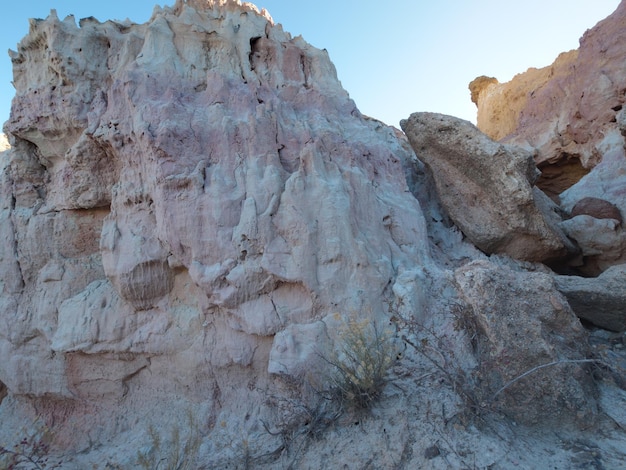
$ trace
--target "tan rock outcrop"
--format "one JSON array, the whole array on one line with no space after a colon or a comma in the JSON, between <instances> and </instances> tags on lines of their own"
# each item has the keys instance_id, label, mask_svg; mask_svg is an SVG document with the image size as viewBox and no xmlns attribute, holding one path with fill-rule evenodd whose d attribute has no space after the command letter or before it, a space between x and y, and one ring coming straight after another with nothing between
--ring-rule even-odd
<instances>
[{"instance_id":1,"label":"tan rock outcrop","mask_svg":"<svg viewBox=\"0 0 626 470\"><path fill-rule=\"evenodd\" d=\"M626 3L622 2L613 14L590 29L581 37L579 49L561 54L552 65L541 69L531 69L514 77L509 83L491 84L483 89L477 98L478 108L478 127L493 138L538 150L536 160L540 167L555 164L560 161L576 158L587 171L601 161L607 145L605 138L618 127L615 116L623 107L626 80L622 64L626 55L625 43L626 31L623 25L626 17Z\"/></svg>"},{"instance_id":2,"label":"tan rock outcrop","mask_svg":"<svg viewBox=\"0 0 626 470\"><path fill-rule=\"evenodd\" d=\"M522 149L503 145L491 140L470 123L453 117L429 113L415 113L407 120L402 121L401 125L418 157L430 168L441 201L450 217L473 243L486 253L503 253L522 260L539 261L561 257L575 250L557 225L558 216L552 212L546 197L532 186L537 175L537 171L530 153Z\"/></svg>"},{"instance_id":3,"label":"tan rock outcrop","mask_svg":"<svg viewBox=\"0 0 626 470\"><path fill-rule=\"evenodd\" d=\"M519 134L522 125L521 121L527 114L532 113L533 118L539 120L552 117L554 110L559 104L557 101L543 102L538 106L539 110L527 111L528 107L539 99L535 94L553 80L561 81L570 74L578 57L578 51L574 50L560 55L551 66L540 69L532 68L515 76L510 82L500 83L496 78L480 76L475 79L469 84L472 100L478 108L477 117L477 127L494 140L513 139ZM539 154L537 158L542 159L544 154ZM534 138L541 139L540 135ZM542 142L538 140L533 142Z\"/></svg>"},{"instance_id":4,"label":"tan rock outcrop","mask_svg":"<svg viewBox=\"0 0 626 470\"><path fill-rule=\"evenodd\" d=\"M498 80L494 77L480 76L475 79L469 84L469 88L471 93L471 101L478 106L479 102L479 97L484 90L488 88L492 84L498 84Z\"/></svg>"},{"instance_id":5,"label":"tan rock outcrop","mask_svg":"<svg viewBox=\"0 0 626 470\"><path fill-rule=\"evenodd\" d=\"M579 49L561 54L551 66L540 69L531 69L516 76L508 83L485 83L481 76L469 85L478 108L478 127L492 137L506 143L523 147L536 152L535 160L542 173L536 184L568 213L581 199L594 198L606 200L622 213L626 213L626 196L618 188L623 187L626 168L624 110L626 75L623 64L626 59L626 2L622 1L614 13L590 29L581 37ZM568 221L568 233L581 247L584 257L571 262L582 275L596 275L608 266L624 263L623 245L624 231L621 225L612 230L602 229L604 243L613 238L614 244L604 244L601 252L585 255L594 236L590 223L578 224Z\"/></svg>"}]
</instances>

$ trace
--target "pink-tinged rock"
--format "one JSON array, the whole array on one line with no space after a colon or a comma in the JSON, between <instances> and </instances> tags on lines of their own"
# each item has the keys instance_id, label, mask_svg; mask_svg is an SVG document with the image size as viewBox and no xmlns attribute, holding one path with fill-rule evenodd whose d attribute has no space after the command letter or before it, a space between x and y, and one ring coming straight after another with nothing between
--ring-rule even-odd
<instances>
[{"instance_id":1,"label":"pink-tinged rock","mask_svg":"<svg viewBox=\"0 0 626 470\"><path fill-rule=\"evenodd\" d=\"M266 13L239 2L178 1L173 7L158 8L145 25L83 19L77 27L73 18L32 20L29 34L12 54L16 92L6 129L15 145L3 157L0 217L5 243L0 245L0 266L5 280L0 297L0 348L9 360L0 365L0 381L14 394L92 399L100 383L104 384L103 400L121 400L129 383L151 396L176 387L172 378L182 373L215 376L220 368L251 367L251 375L266 377L268 372L297 375L317 351L313 347L294 355L282 341L288 336L297 344L310 338L309 326L336 312L378 315L390 297L398 268L429 263L427 233L420 207L406 185L403 162L414 157L392 129L362 115L341 85L327 53L285 33ZM203 395L207 381L196 377L186 385L185 397ZM94 377L93 366L102 371L102 383Z\"/></svg>"},{"instance_id":2,"label":"pink-tinged rock","mask_svg":"<svg viewBox=\"0 0 626 470\"><path fill-rule=\"evenodd\" d=\"M178 0L173 7L157 8L146 25L111 22L50 18L32 23L30 32L12 55L16 92L7 129L13 147L1 156L0 179L0 271L0 442L37 417L54 428L55 444L68 468L141 467L137 453L160 460L155 443L188 445L194 432L201 437L196 454L185 454L190 467L225 468L259 464L261 469L294 465L280 433L266 432L284 423L309 429L307 422L292 419L312 410L307 384L329 385L324 352L342 350L342 331L348 318L380 324L394 336L401 316L416 324L428 322L445 347L444 355L462 359L453 366L469 371L482 358L471 353L471 332L452 322L450 303L497 313L488 281L475 288L456 280L459 266L485 256L468 243L443 213L423 167L400 132L361 115L339 82L327 54L290 35L250 4L229 0ZM408 457L411 469L424 467L415 434L424 430L414 413L433 419L422 390L438 390L432 398L440 423L461 412L457 387L447 387L444 376L420 374L434 385L414 379L416 370L433 367L415 354L390 372L402 382L386 388L379 410L387 415L351 425L324 451L303 449L302 467L325 468L345 465L391 467ZM532 301L555 330L539 341L535 310L523 306L546 281L529 283L500 266L484 277L499 288L498 302L515 305L514 328L488 323L490 344L515 343L522 361L525 357L516 334L532 320L533 365L539 352L579 339L579 331L559 305L546 306L543 295ZM493 180L514 189L517 179L532 179L533 165L519 152ZM578 396L585 383L576 376L566 379L565 397L586 413L594 398ZM551 397L540 397L541 382L531 389L540 410L552 409ZM501 145L477 137L475 150L488 154ZM382 453L370 460L382 434L391 436ZM524 205L530 190L525 185L511 195ZM428 210L428 225L414 193ZM354 432L362 438L355 459ZM291 410L278 410L275 403L291 405ZM496 460L476 461L486 468ZM457 429L443 424L443 433Z\"/></svg>"},{"instance_id":3,"label":"pink-tinged rock","mask_svg":"<svg viewBox=\"0 0 626 470\"><path fill-rule=\"evenodd\" d=\"M582 274L588 276L596 276L610 266L626 263L626 231L624 225L620 223L621 215L626 213L626 156L623 148L616 148L604 154L603 160L587 175L581 179L578 183L562 193L560 196L562 208L566 211L574 213L574 209L578 203L589 199L606 201L613 208L610 212L612 218L596 219L600 213L596 210L592 211L588 210L589 214L582 214L565 221L561 225L563 229L580 247L585 258L579 261L576 269Z\"/></svg>"},{"instance_id":4,"label":"pink-tinged rock","mask_svg":"<svg viewBox=\"0 0 626 470\"><path fill-rule=\"evenodd\" d=\"M580 41L580 49L561 54L552 65L541 69L531 69L516 76L508 83L496 83L473 82L475 87L483 83L479 91L475 92L478 109L478 127L493 138L537 149L537 163L554 164L563 159L574 157L580 160L583 167L590 169L603 159L602 141L610 131L617 128L616 113L622 109L626 87L626 77L623 66L626 55L626 29L623 24L626 19L626 3L621 2L614 13L584 33Z\"/></svg>"},{"instance_id":5,"label":"pink-tinged rock","mask_svg":"<svg viewBox=\"0 0 626 470\"><path fill-rule=\"evenodd\" d=\"M556 82L562 81L564 76L568 76L573 68L573 63L578 59L578 51L571 51L560 54L552 65L541 69L531 68L525 72L517 75L509 82L499 83L496 78L480 76L473 80L469 85L472 95L472 100L478 108L477 119L477 127L494 140L499 140L513 138L519 130L521 125L522 115L527 118L531 116L538 120L547 118L551 119L554 112L559 103L551 100L539 101L538 93L543 91L545 86L552 87L551 78ZM538 139L545 138L543 134L534 136L537 142L544 142ZM561 99L566 95L565 90L559 90ZM537 107L531 111L525 111L534 105ZM537 157L542 158L543 154Z\"/></svg>"},{"instance_id":6,"label":"pink-tinged rock","mask_svg":"<svg viewBox=\"0 0 626 470\"><path fill-rule=\"evenodd\" d=\"M622 216L618 208L611 203L603 199L591 197L587 197L578 201L573 207L570 215L573 217L580 215L587 215L599 219L615 219L620 225L623 221Z\"/></svg>"},{"instance_id":7,"label":"pink-tinged rock","mask_svg":"<svg viewBox=\"0 0 626 470\"><path fill-rule=\"evenodd\" d=\"M624 215L626 208L626 161L624 157L625 112L626 72L623 65L626 60L626 2L621 2L614 13L584 33L578 50L561 54L551 66L541 69L531 69L514 77L510 82L502 84L480 77L471 83L472 94L478 107L478 127L487 134L506 143L520 146L536 152L535 160L542 173L536 184L568 213L583 198L604 199ZM604 227L596 237L603 239L604 252L573 261L578 270L585 275L597 275L599 270L624 262L622 240L624 236L623 226L618 226L613 237ZM590 241L597 235L592 232L585 232L582 225L568 222L570 235L576 234L575 240L584 252L589 251ZM607 244L608 238L614 238L615 244Z\"/></svg>"}]
</instances>

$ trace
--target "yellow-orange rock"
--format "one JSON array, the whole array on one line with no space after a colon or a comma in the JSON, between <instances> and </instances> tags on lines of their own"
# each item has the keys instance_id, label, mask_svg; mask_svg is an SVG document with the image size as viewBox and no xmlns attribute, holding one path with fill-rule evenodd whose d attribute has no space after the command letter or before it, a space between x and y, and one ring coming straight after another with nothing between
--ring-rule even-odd
<instances>
[{"instance_id":1,"label":"yellow-orange rock","mask_svg":"<svg viewBox=\"0 0 626 470\"><path fill-rule=\"evenodd\" d=\"M539 69L532 68L515 76L510 82L504 83L491 82L486 86L478 87L485 79L480 76L469 85L478 108L477 125L481 130L494 139L538 150L536 161L540 167L574 159L588 171L602 160L602 156L614 143L605 139L617 129L616 114L623 106L626 90L626 75L623 65L626 58L626 3L622 2L613 14L582 35L579 49L562 53L551 66Z\"/></svg>"}]
</instances>

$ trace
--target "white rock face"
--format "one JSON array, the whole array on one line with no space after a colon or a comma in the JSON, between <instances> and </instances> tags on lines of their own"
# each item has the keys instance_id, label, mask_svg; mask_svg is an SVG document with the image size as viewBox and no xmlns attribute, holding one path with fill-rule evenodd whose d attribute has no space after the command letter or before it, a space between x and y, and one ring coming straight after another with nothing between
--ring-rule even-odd
<instances>
[{"instance_id":1,"label":"white rock face","mask_svg":"<svg viewBox=\"0 0 626 470\"><path fill-rule=\"evenodd\" d=\"M32 21L30 33L12 54L17 89L7 129L16 140L2 171L2 229L5 242L0 248L2 283L0 347L6 360L0 366L0 379L14 395L98 400L98 407L124 400L133 410L133 390L140 390L144 401L185 386L184 400L217 393L217 369L250 366L250 376L268 379L267 372L298 375L319 352L315 342L334 336L320 325L333 314L383 315L399 269L429 263L426 226L418 202L408 190L402 163L413 158L391 128L362 116L341 86L327 54L286 33L247 3L178 1L173 8L158 9L145 26L84 19L77 27L73 18ZM93 383L95 363L103 375ZM193 380L175 379L180 374L192 374Z\"/></svg>"},{"instance_id":2,"label":"white rock face","mask_svg":"<svg viewBox=\"0 0 626 470\"><path fill-rule=\"evenodd\" d=\"M0 133L0 152L2 152L9 149L10 147L10 145L8 139L6 135L2 133Z\"/></svg>"}]
</instances>

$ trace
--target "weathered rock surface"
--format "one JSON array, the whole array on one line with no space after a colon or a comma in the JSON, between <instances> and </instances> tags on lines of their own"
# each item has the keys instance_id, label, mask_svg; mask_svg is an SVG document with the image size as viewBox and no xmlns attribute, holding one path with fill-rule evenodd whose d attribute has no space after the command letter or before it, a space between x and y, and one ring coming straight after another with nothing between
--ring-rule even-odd
<instances>
[{"instance_id":1,"label":"weathered rock surface","mask_svg":"<svg viewBox=\"0 0 626 470\"><path fill-rule=\"evenodd\" d=\"M471 101L478 106L479 104L478 98L483 91L492 84L498 84L498 81L495 77L481 76L475 79L469 84L469 88L471 93ZM497 140L498 136L492 134L491 137Z\"/></svg>"},{"instance_id":2,"label":"weathered rock surface","mask_svg":"<svg viewBox=\"0 0 626 470\"><path fill-rule=\"evenodd\" d=\"M515 76L509 83L499 83L496 77L478 77L469 84L472 100L477 105L477 127L494 140L500 140L516 136L522 126L521 122L528 115L527 119L530 123L530 113L534 112L531 117L537 120L534 125L544 119L550 119L554 118L550 113L554 108L546 109L546 106L556 106L556 103L550 104L542 103L535 108L532 104L539 103L537 92L547 85L552 87L551 80L563 80L564 75L568 77L578 57L578 50L561 53L551 66L540 69L532 68ZM544 129L540 136L536 136L537 140L544 137L547 133ZM534 149L538 146L530 144ZM537 157L542 159L542 154Z\"/></svg>"},{"instance_id":3,"label":"weathered rock surface","mask_svg":"<svg viewBox=\"0 0 626 470\"><path fill-rule=\"evenodd\" d=\"M626 2L622 2L613 14L586 32L581 39L579 49L561 54L551 66L541 69L531 69L502 84L480 77L469 85L478 108L478 127L493 138L534 151L536 162L542 173L536 184L568 213L581 200L588 198L603 199L614 205L621 214L626 213L626 195L622 189L626 183L626 169L624 112L623 108L626 86L626 71L623 66L626 59ZM595 227L599 224L567 222L565 230L583 250L583 257L572 261L576 269L583 275L595 275L610 266L624 262L624 229L621 224L617 228ZM603 234L602 249L598 251L599 243L591 251L589 241L596 237L596 228Z\"/></svg>"},{"instance_id":4,"label":"weathered rock surface","mask_svg":"<svg viewBox=\"0 0 626 470\"><path fill-rule=\"evenodd\" d=\"M589 351L585 350L586 334L567 302L555 289L554 282L549 274L508 271L484 261L476 261L457 270L454 275L463 297L470 308L466 314L476 326L475 347L482 351L479 367L480 381L484 400L495 399L497 405L519 423L560 422L579 413L577 418L583 420L592 417L596 413L593 382L587 367L566 362L588 358ZM538 367L550 363L556 364L531 373L525 378L518 381L518 377Z\"/></svg>"},{"instance_id":5,"label":"weathered rock surface","mask_svg":"<svg viewBox=\"0 0 626 470\"><path fill-rule=\"evenodd\" d=\"M597 219L615 219L620 225L623 221L622 216L619 210L616 206L605 200L598 198L590 197L586 197L577 202L572 209L570 216L575 217L579 215L588 215Z\"/></svg>"},{"instance_id":6,"label":"weathered rock surface","mask_svg":"<svg viewBox=\"0 0 626 470\"><path fill-rule=\"evenodd\" d=\"M197 443L186 459L191 468L342 468L347 462L357 468L426 468L439 457L423 449L438 447L442 467L476 465L482 467L519 464L512 439L498 440L455 419L468 413L450 374L488 374L482 364L495 364L494 373L481 383L471 382L492 406L496 387L528 367L542 366L545 361L583 357L589 353L579 326L545 275L521 272L547 268L482 253L464 239L442 210L428 175L400 132L361 114L341 86L327 54L284 32L266 13L235 1L178 0L173 7L157 8L145 25L70 18L37 20L12 56L16 94L6 129L14 146L2 155L0 170L0 327L0 442L35 418L54 429L54 443L68 468L138 468L138 453L173 466L149 434L156 432L165 448ZM342 348L341 326L353 319L383 325L385 333L424 348L401 350L388 378L398 387L387 386L370 416L345 413L329 418L308 385L328 379L323 353ZM581 366L545 378L545 396L540 396L541 382L518 381L498 395L497 409L518 418L520 396L535 397L527 422L540 415L586 425L595 405L595 392ZM496 205L501 217L523 208L519 232L531 225L533 237L555 237L540 211L526 212L538 202L528 181L535 172L527 155L474 135L470 148L485 158L499 158L507 171L492 174L493 184L508 190L513 206ZM544 240L538 250L522 239L507 240L512 253L533 259L565 249ZM568 453L544 449L533 439L534 452L522 453L533 468L535 455L555 467L572 467ZM479 324L482 348L474 348L477 330L457 320L451 304L473 313L467 323ZM449 439L472 443L471 454L441 444ZM450 139L468 129L451 120ZM425 151L441 151L435 138ZM566 386L558 390L553 385L559 376Z\"/></svg>"},{"instance_id":7,"label":"weathered rock surface","mask_svg":"<svg viewBox=\"0 0 626 470\"><path fill-rule=\"evenodd\" d=\"M623 189L626 182L626 156L623 139L614 133L613 136L617 142L621 142L622 147L617 146L604 154L602 160L589 174L585 176L576 184L559 195L563 210L573 213L577 204L590 198L605 200L615 208L613 217L606 219L598 219L591 214L583 218L575 217L565 221L562 226L569 236L576 241L583 251L592 251L589 255L584 258L582 266L578 268L582 274L595 276L612 265L623 264L626 260L626 231L620 222L622 214L626 214L626 195Z\"/></svg>"},{"instance_id":8,"label":"weathered rock surface","mask_svg":"<svg viewBox=\"0 0 626 470\"><path fill-rule=\"evenodd\" d=\"M407 120L402 121L401 125L418 157L430 168L441 201L450 217L473 243L486 253L503 253L522 260L539 261L562 256L575 249L557 226L558 218L541 192L532 187L537 175L537 171L530 153L522 149L506 146L491 140L470 123L453 117L430 113L415 113Z\"/></svg>"},{"instance_id":9,"label":"weathered rock surface","mask_svg":"<svg viewBox=\"0 0 626 470\"><path fill-rule=\"evenodd\" d=\"M557 287L566 297L575 313L580 317L602 328L622 332L626 331L626 265L617 265L609 268L596 278L586 278L574 276L555 276Z\"/></svg>"},{"instance_id":10,"label":"weathered rock surface","mask_svg":"<svg viewBox=\"0 0 626 470\"><path fill-rule=\"evenodd\" d=\"M477 126L492 138L538 149L537 164L553 164L569 158L577 158L584 168L590 169L602 160L606 137L617 128L616 114L623 108L626 79L623 65L626 54L624 22L626 18L626 3L622 2L614 13L586 32L580 40L580 48L560 55L551 66L541 69L531 69L514 77L508 84L489 83L477 92L478 113Z\"/></svg>"},{"instance_id":11,"label":"weathered rock surface","mask_svg":"<svg viewBox=\"0 0 626 470\"><path fill-rule=\"evenodd\" d=\"M8 139L6 135L2 133L0 133L0 152L7 150L10 148L10 143L9 145Z\"/></svg>"},{"instance_id":12,"label":"weathered rock surface","mask_svg":"<svg viewBox=\"0 0 626 470\"><path fill-rule=\"evenodd\" d=\"M616 219L600 219L587 215L580 215L564 221L560 225L569 238L575 240L580 250L580 259L569 260L569 265L575 268L580 272L588 276L597 276L611 266L623 263L626 259L626 233Z\"/></svg>"},{"instance_id":13,"label":"weathered rock surface","mask_svg":"<svg viewBox=\"0 0 626 470\"><path fill-rule=\"evenodd\" d=\"M16 93L6 128L16 145L3 155L0 194L2 292L0 298L0 383L8 389L14 411L41 399L75 450L88 446L88 439L105 440L172 396L181 397L162 417L154 417L161 424L202 402L205 423L222 413L229 417L242 402L257 416L265 393L255 392L275 380L267 371L296 377L319 356L319 347L336 332L326 331L324 319L337 313L379 317L392 297L398 268L428 264L428 242L422 211L406 185L403 162L414 157L391 129L361 115L340 84L327 54L288 34L248 3L179 0L172 8L157 8L147 25L83 19L77 27L74 18L32 20L30 32L12 55ZM323 332L318 345L309 331ZM90 437L74 431L90 427Z\"/></svg>"},{"instance_id":14,"label":"weathered rock surface","mask_svg":"<svg viewBox=\"0 0 626 470\"><path fill-rule=\"evenodd\" d=\"M220 357L216 362L249 365L259 341L253 335L270 338L288 325L317 321L341 305L347 311L378 303L398 264L423 260L425 232L419 206L407 191L400 160L408 157L389 129L373 125L361 116L337 80L327 54L289 36L251 6L178 2L173 9L158 10L148 25L134 26L85 19L78 28L73 19L33 22L30 33L13 56L17 93L6 129L17 139L5 174L15 189L16 207L4 209L17 239L4 250L5 269L16 269L15 288L6 296L19 306L16 315L26 317L46 298L45 329L34 318L19 330L8 324L3 340L18 348L30 335L56 346L56 352L175 353L200 334L212 350L219 349L222 335L214 325L216 317L245 336L251 353ZM43 384L19 382L14 388L30 388L30 394L68 393L66 383L53 392ZM11 361L4 374L20 382ZM400 214L413 222L396 223ZM52 361L64 368L62 355Z\"/></svg>"}]
</instances>

